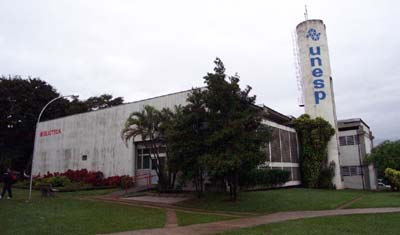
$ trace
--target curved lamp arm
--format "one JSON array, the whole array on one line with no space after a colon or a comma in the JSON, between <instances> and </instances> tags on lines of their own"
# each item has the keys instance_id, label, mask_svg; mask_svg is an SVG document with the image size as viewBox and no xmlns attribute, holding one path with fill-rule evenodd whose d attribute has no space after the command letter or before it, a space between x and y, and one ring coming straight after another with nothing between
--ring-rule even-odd
<instances>
[{"instance_id":1,"label":"curved lamp arm","mask_svg":"<svg viewBox=\"0 0 400 235\"><path fill-rule=\"evenodd\" d=\"M35 132L34 143L32 159L31 167L30 180L30 184L28 201L31 201L32 196L32 192L33 174L33 166L35 154L35 150L36 134L36 130L40 121L40 119L45 110L50 104L59 99L69 97L70 97L74 98L78 96L72 95L68 95L64 96L60 96L53 99L48 102L42 109L38 117L35 127Z\"/></svg>"}]
</instances>

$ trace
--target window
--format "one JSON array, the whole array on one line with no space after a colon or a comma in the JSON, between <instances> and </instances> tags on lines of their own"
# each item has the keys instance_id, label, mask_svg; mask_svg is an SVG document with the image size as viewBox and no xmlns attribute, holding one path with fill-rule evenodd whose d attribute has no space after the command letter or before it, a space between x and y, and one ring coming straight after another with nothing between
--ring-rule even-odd
<instances>
[{"instance_id":1,"label":"window","mask_svg":"<svg viewBox=\"0 0 400 235\"><path fill-rule=\"evenodd\" d=\"M339 138L339 142L340 146L351 145L358 145L359 143L359 139L358 135L352 135L348 136L340 136Z\"/></svg>"},{"instance_id":2,"label":"window","mask_svg":"<svg viewBox=\"0 0 400 235\"><path fill-rule=\"evenodd\" d=\"M346 136L347 145L354 145L354 136Z\"/></svg>"},{"instance_id":3,"label":"window","mask_svg":"<svg viewBox=\"0 0 400 235\"><path fill-rule=\"evenodd\" d=\"M342 175L345 176L350 176L363 175L362 168L361 166L346 166L342 167Z\"/></svg>"},{"instance_id":4,"label":"window","mask_svg":"<svg viewBox=\"0 0 400 235\"><path fill-rule=\"evenodd\" d=\"M150 155L144 155L143 158L143 167L141 168L146 169L150 169Z\"/></svg>"},{"instance_id":5,"label":"window","mask_svg":"<svg viewBox=\"0 0 400 235\"><path fill-rule=\"evenodd\" d=\"M359 136L357 135L354 136L355 144L358 145L359 145Z\"/></svg>"},{"instance_id":6,"label":"window","mask_svg":"<svg viewBox=\"0 0 400 235\"><path fill-rule=\"evenodd\" d=\"M351 176L350 172L350 168L348 167L342 167L342 172L343 176Z\"/></svg>"},{"instance_id":7,"label":"window","mask_svg":"<svg viewBox=\"0 0 400 235\"><path fill-rule=\"evenodd\" d=\"M137 169L150 169L150 150L148 149L143 148L141 149L137 149Z\"/></svg>"},{"instance_id":8,"label":"window","mask_svg":"<svg viewBox=\"0 0 400 235\"><path fill-rule=\"evenodd\" d=\"M87 159L87 155L82 155L82 161L86 161Z\"/></svg>"},{"instance_id":9,"label":"window","mask_svg":"<svg viewBox=\"0 0 400 235\"><path fill-rule=\"evenodd\" d=\"M151 169L155 170L155 166L157 165L155 154L157 154L155 150L151 155L149 145L143 144L139 144L138 146L137 144L136 164L136 168L139 169ZM158 152L161 158L160 161L162 162L159 164L163 164L163 157L165 157L166 153L166 148L165 146L161 146L159 147L158 148Z\"/></svg>"},{"instance_id":10,"label":"window","mask_svg":"<svg viewBox=\"0 0 400 235\"><path fill-rule=\"evenodd\" d=\"M340 146L342 146L346 145L346 137L345 136L341 136L340 138L339 136L339 140Z\"/></svg>"}]
</instances>

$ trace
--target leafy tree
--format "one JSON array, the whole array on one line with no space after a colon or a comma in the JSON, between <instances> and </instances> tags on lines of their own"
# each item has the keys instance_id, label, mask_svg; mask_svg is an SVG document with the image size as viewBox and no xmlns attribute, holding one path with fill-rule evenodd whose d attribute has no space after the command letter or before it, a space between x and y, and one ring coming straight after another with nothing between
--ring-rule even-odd
<instances>
[{"instance_id":1,"label":"leafy tree","mask_svg":"<svg viewBox=\"0 0 400 235\"><path fill-rule=\"evenodd\" d=\"M19 76L9 77L0 76L0 83L0 171L7 167L11 167L20 171L30 168L30 164L32 155L35 131L36 124L38 116L42 108L51 100L60 96L54 87L39 78L30 78L24 79ZM113 99L111 95L103 95L99 97L92 97L85 101L81 101L76 98L71 102L67 99L59 99L56 104L48 106L41 118L41 121L57 118L64 116L118 105L124 100L120 97Z\"/></svg>"},{"instance_id":2,"label":"leafy tree","mask_svg":"<svg viewBox=\"0 0 400 235\"><path fill-rule=\"evenodd\" d=\"M167 188L167 184L165 170L164 166L162 163L163 159L161 159L158 148L161 144L162 139L161 136L161 131L162 115L160 111L151 106L147 105L139 112L135 112L131 113L129 117L125 123L125 126L121 133L122 137L126 142L131 139L133 139L139 135L143 141L147 141L150 147L150 151L156 160L154 165L158 178L160 188L163 192Z\"/></svg>"},{"instance_id":3,"label":"leafy tree","mask_svg":"<svg viewBox=\"0 0 400 235\"><path fill-rule=\"evenodd\" d=\"M207 89L200 92L206 111L207 135L205 140L207 148L203 157L207 167L207 172L209 176L216 178L224 178L229 186L231 199L236 201L240 174L255 168L264 161L265 155L262 149L269 140L270 133L268 128L261 124L263 114L263 110L255 105L256 96L250 96L251 87L241 90L239 84L239 76L226 77L225 68L221 60L218 58L214 61L216 66L213 73L209 73L204 78Z\"/></svg>"},{"instance_id":4,"label":"leafy tree","mask_svg":"<svg viewBox=\"0 0 400 235\"><path fill-rule=\"evenodd\" d=\"M120 97L113 98L113 96L108 94L104 94L97 97L95 96L87 98L89 99L84 100L80 100L75 97L69 104L67 111L68 114L74 114L92 111L103 109L123 104L123 99L124 98Z\"/></svg>"},{"instance_id":5,"label":"leafy tree","mask_svg":"<svg viewBox=\"0 0 400 235\"><path fill-rule=\"evenodd\" d=\"M386 168L384 172L384 175L385 177L388 181L391 187L391 190L394 191L399 191L400 189L400 171L398 171L394 169L390 168Z\"/></svg>"},{"instance_id":6,"label":"leafy tree","mask_svg":"<svg viewBox=\"0 0 400 235\"><path fill-rule=\"evenodd\" d=\"M204 102L202 98L200 90L194 89L188 99L189 104L182 108L182 107L175 108L175 114L168 126L165 132L165 137L167 146L168 166L168 170L175 173L181 172L180 178L181 184L188 180L192 181L198 194L201 195L204 190L204 186L205 166L203 157L207 149L205 141L207 135L205 126L206 120L206 112Z\"/></svg>"},{"instance_id":7,"label":"leafy tree","mask_svg":"<svg viewBox=\"0 0 400 235\"><path fill-rule=\"evenodd\" d=\"M320 186L325 185L327 181L331 181L333 176L332 163L327 167L327 146L329 141L335 132L329 122L319 117L312 120L308 114L302 115L294 121L294 126L299 137L300 149L300 162L303 184L307 187L316 188ZM330 176L330 179L325 179Z\"/></svg>"},{"instance_id":8,"label":"leafy tree","mask_svg":"<svg viewBox=\"0 0 400 235\"><path fill-rule=\"evenodd\" d=\"M371 153L368 157L368 162L374 163L375 167L377 167L379 177L380 176L384 176L385 169L387 168L391 168L399 171L400 169L400 140L392 141L387 140L373 148Z\"/></svg>"},{"instance_id":9,"label":"leafy tree","mask_svg":"<svg viewBox=\"0 0 400 235\"><path fill-rule=\"evenodd\" d=\"M90 111L102 109L111 107L119 105L123 103L123 99L124 98L120 97L113 98L113 96L109 94L104 94L97 97L91 97L86 100L85 103Z\"/></svg>"},{"instance_id":10,"label":"leafy tree","mask_svg":"<svg viewBox=\"0 0 400 235\"><path fill-rule=\"evenodd\" d=\"M0 80L0 164L1 168L8 167L12 167L18 170L23 170L27 168L30 159L32 155L35 127L38 115L45 104L52 99L61 95L51 85L37 78L22 79L20 76L8 77L2 76ZM67 114L68 100L62 99L55 105L49 106L43 115L41 120L46 120L56 118Z\"/></svg>"}]
</instances>

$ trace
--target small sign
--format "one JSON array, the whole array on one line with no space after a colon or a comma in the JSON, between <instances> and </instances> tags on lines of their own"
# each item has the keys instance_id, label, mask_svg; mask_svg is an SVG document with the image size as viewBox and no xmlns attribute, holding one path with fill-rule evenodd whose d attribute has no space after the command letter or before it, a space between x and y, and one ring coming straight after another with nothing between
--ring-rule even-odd
<instances>
[{"instance_id":1,"label":"small sign","mask_svg":"<svg viewBox=\"0 0 400 235\"><path fill-rule=\"evenodd\" d=\"M41 131L40 133L40 137L52 136L55 135L61 134L61 129L53 129L51 130L45 131Z\"/></svg>"}]
</instances>

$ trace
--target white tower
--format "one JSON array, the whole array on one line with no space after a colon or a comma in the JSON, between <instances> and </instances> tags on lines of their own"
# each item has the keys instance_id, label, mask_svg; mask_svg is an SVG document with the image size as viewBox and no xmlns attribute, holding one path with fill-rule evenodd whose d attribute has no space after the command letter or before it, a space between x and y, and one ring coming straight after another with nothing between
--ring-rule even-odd
<instances>
[{"instance_id":1,"label":"white tower","mask_svg":"<svg viewBox=\"0 0 400 235\"><path fill-rule=\"evenodd\" d=\"M313 118L322 117L332 125L335 130L335 134L328 143L328 162L335 161L335 175L332 182L338 190L343 188L340 169L338 139L337 135L338 131L334 96L332 84L331 72L326 31L325 26L322 20L306 20L297 25L296 29L298 53L299 67L301 74L305 112Z\"/></svg>"}]
</instances>

